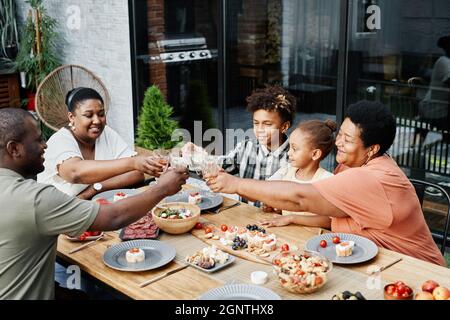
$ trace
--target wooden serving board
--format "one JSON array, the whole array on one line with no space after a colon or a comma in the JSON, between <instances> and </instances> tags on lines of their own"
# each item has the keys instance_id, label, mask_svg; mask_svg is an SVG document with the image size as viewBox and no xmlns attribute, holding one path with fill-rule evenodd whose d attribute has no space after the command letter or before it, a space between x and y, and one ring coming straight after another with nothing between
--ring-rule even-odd
<instances>
[{"instance_id":1,"label":"wooden serving board","mask_svg":"<svg viewBox=\"0 0 450 320\"><path fill-rule=\"evenodd\" d=\"M221 243L220 240L215 240L211 238L206 238L204 229L193 229L191 232L192 235L209 245L214 245L221 250L230 254L252 262L254 262L268 265L272 265L273 258L281 252L280 249L282 244L286 243L290 245L289 242L277 236L277 249L273 251L269 252L269 257L264 257L258 256L256 253L248 252L247 249L233 250L231 246L227 246ZM210 222L204 221L199 221L203 223L204 227L212 227L214 235L218 235L221 239L225 237L225 233L220 230L220 226L216 226L216 225Z\"/></svg>"}]
</instances>

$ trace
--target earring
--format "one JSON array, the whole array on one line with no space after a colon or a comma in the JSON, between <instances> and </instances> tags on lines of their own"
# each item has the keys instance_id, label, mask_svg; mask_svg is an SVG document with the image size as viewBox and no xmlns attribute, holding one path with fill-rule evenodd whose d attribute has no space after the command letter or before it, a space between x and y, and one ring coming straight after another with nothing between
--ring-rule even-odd
<instances>
[{"instance_id":1,"label":"earring","mask_svg":"<svg viewBox=\"0 0 450 320\"><path fill-rule=\"evenodd\" d=\"M70 127L73 132L75 129L75 127L73 123L71 121L68 126Z\"/></svg>"},{"instance_id":2,"label":"earring","mask_svg":"<svg viewBox=\"0 0 450 320\"><path fill-rule=\"evenodd\" d=\"M367 164L370 160L371 159L371 155L369 154L368 153L367 159L364 163L363 166Z\"/></svg>"}]
</instances>

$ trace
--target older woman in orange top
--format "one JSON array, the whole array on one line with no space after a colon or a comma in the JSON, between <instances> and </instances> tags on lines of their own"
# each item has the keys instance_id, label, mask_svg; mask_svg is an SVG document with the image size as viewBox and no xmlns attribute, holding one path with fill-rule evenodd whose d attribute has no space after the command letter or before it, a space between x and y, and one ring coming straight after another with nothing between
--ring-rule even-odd
<instances>
[{"instance_id":1,"label":"older woman in orange top","mask_svg":"<svg viewBox=\"0 0 450 320\"><path fill-rule=\"evenodd\" d=\"M237 193L246 198L261 201L272 207L293 211L305 211L331 217L332 223L331 227L333 232L339 232L356 234L369 238L379 246L440 265L445 266L445 261L433 240L413 186L398 165L386 153L392 144L395 137L396 129L395 118L385 106L376 102L362 101L348 107L345 119L342 124L336 140L337 151L336 160L339 164L335 171L335 176L310 184L301 184L273 181L258 181L231 176L222 172L216 177L209 177L208 183L214 192ZM309 226L314 225L313 217L305 216L292 218L297 223ZM291 223L286 217L278 217L267 224L275 226L281 226Z\"/></svg>"}]
</instances>

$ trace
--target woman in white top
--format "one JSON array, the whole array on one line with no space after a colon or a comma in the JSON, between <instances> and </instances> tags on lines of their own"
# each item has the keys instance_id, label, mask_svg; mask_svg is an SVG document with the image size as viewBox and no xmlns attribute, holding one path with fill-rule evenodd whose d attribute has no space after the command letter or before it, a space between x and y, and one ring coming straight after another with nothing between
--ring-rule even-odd
<instances>
[{"instance_id":1,"label":"woman in white top","mask_svg":"<svg viewBox=\"0 0 450 320\"><path fill-rule=\"evenodd\" d=\"M135 153L115 131L106 125L106 116L102 97L93 89L80 87L74 89L67 94L66 103L68 108L69 128L63 127L50 138L47 143L48 147L45 152L45 169L37 178L39 182L53 185L67 194L84 199L90 199L96 194L103 191L132 186L144 180L144 172L158 177L162 171L163 164L145 156L135 156Z\"/></svg>"},{"instance_id":2,"label":"woman in white top","mask_svg":"<svg viewBox=\"0 0 450 320\"><path fill-rule=\"evenodd\" d=\"M320 162L329 154L333 147L335 142L334 132L337 128L336 122L329 120L324 121L314 120L301 122L289 137L290 148L288 153L289 161L288 166L280 168L269 180L277 180L290 181L300 183L309 183L327 178L334 175L332 173L320 167ZM281 212L278 210L264 205L262 209L266 212L271 212L282 213L283 217L277 217L263 220L262 224L268 226L282 226L293 223L314 227L330 228L331 222L330 217L320 216L307 212L293 212L284 210Z\"/></svg>"}]
</instances>

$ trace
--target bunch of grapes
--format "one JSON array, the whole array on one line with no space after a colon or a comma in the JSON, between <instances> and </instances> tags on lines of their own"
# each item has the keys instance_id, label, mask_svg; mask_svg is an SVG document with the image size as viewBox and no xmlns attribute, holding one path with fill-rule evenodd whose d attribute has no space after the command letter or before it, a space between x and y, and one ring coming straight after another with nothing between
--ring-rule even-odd
<instances>
[{"instance_id":1,"label":"bunch of grapes","mask_svg":"<svg viewBox=\"0 0 450 320\"><path fill-rule=\"evenodd\" d=\"M266 230L264 228L260 227L259 228L256 224L254 225L250 225L250 224L245 227L250 231L257 231L262 233L266 233Z\"/></svg>"},{"instance_id":2,"label":"bunch of grapes","mask_svg":"<svg viewBox=\"0 0 450 320\"><path fill-rule=\"evenodd\" d=\"M233 243L232 248L234 250L244 249L247 248L247 242L243 239L237 236L233 239Z\"/></svg>"}]
</instances>

